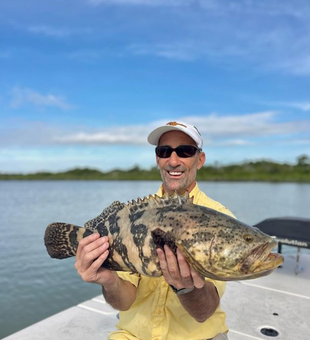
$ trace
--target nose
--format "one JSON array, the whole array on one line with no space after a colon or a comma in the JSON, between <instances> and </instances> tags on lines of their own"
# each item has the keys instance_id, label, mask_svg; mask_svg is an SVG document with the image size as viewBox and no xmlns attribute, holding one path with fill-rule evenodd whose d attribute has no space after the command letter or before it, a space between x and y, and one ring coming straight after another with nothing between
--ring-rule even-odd
<instances>
[{"instance_id":1,"label":"nose","mask_svg":"<svg viewBox=\"0 0 310 340\"><path fill-rule=\"evenodd\" d=\"M175 151L174 150L169 158L169 165L172 165L170 166L175 167L179 165L180 163L180 159Z\"/></svg>"}]
</instances>

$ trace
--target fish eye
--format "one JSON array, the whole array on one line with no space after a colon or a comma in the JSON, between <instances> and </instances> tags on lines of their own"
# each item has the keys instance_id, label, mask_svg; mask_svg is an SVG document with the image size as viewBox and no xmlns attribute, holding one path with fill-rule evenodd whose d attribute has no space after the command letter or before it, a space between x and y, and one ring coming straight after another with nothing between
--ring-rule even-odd
<instances>
[{"instance_id":1,"label":"fish eye","mask_svg":"<svg viewBox=\"0 0 310 340\"><path fill-rule=\"evenodd\" d=\"M243 237L244 240L248 243L252 243L254 239L253 236L249 235L250 234L245 234Z\"/></svg>"}]
</instances>

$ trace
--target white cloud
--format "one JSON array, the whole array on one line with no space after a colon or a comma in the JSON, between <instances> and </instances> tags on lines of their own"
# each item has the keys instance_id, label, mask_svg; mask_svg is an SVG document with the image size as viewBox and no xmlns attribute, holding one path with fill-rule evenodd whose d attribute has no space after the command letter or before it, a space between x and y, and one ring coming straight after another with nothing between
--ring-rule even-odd
<instances>
[{"instance_id":1,"label":"white cloud","mask_svg":"<svg viewBox=\"0 0 310 340\"><path fill-rule=\"evenodd\" d=\"M28 104L31 104L37 107L55 107L63 110L67 110L73 108L73 106L67 103L63 97L52 94L47 94L43 95L31 89L27 88L23 88L15 87L12 92L12 98L10 102L10 106L16 109Z\"/></svg>"},{"instance_id":2,"label":"white cloud","mask_svg":"<svg viewBox=\"0 0 310 340\"><path fill-rule=\"evenodd\" d=\"M57 143L65 144L86 145L127 145L125 144L134 145L143 145L146 141L145 128L137 126L133 127L128 126L128 127L115 128L109 129L99 132L78 132L74 134L70 134L58 136L55 136L54 141Z\"/></svg>"},{"instance_id":3,"label":"white cloud","mask_svg":"<svg viewBox=\"0 0 310 340\"><path fill-rule=\"evenodd\" d=\"M310 147L310 138L308 139L300 139L291 141L290 144L301 145L309 145Z\"/></svg>"},{"instance_id":4,"label":"white cloud","mask_svg":"<svg viewBox=\"0 0 310 340\"><path fill-rule=\"evenodd\" d=\"M272 111L258 113L239 115L226 115L212 114L201 116L194 116L180 117L179 121L185 121L197 126L203 137L205 146L210 145L223 147L228 146L241 146L267 144L273 145L285 142L300 141L309 140L310 122L306 120L304 121L294 121L282 122L277 120L278 114ZM92 129L88 127L82 128L70 125L70 127L41 123L24 123L4 129L1 135L0 142L1 146L18 145L63 145L74 146L107 145L146 146L148 133L158 126L166 124L170 119L153 122L145 125L132 125L114 126L107 128L100 128Z\"/></svg>"},{"instance_id":5,"label":"white cloud","mask_svg":"<svg viewBox=\"0 0 310 340\"><path fill-rule=\"evenodd\" d=\"M227 140L219 143L220 146L224 147L235 146L241 146L254 145L254 143L247 140L241 139L233 139L231 140Z\"/></svg>"},{"instance_id":6,"label":"white cloud","mask_svg":"<svg viewBox=\"0 0 310 340\"><path fill-rule=\"evenodd\" d=\"M271 104L277 105L289 107L301 110L302 111L310 111L310 102L275 102Z\"/></svg>"},{"instance_id":7,"label":"white cloud","mask_svg":"<svg viewBox=\"0 0 310 340\"><path fill-rule=\"evenodd\" d=\"M290 134L300 130L305 131L304 122L291 122L285 123L276 121L277 112L273 111L267 111L259 113L239 115L225 115L211 114L205 117L184 117L185 121L191 120L199 129L201 133L214 138L245 137L249 138L258 137L265 137L277 135ZM310 123L307 124L309 127Z\"/></svg>"},{"instance_id":8,"label":"white cloud","mask_svg":"<svg viewBox=\"0 0 310 340\"><path fill-rule=\"evenodd\" d=\"M179 7L193 5L187 16L184 9L174 14L174 24L180 24L180 35L161 35L159 39L152 39L152 43L144 42L133 43L128 47L134 55L152 55L166 59L192 62L198 60L204 60L216 63L224 63L228 67L234 63L237 57L241 68L243 64L255 66L261 70L274 71L302 76L308 76L310 72L310 45L309 41L310 29L309 21L310 7L306 0L297 6L290 1L283 1L280 6L278 1L227 1L223 2L215 1L186 1L172 2L166 1L165 5L177 3ZM143 5L143 0L139 1L129 1L129 3ZM195 25L191 22L193 13L195 13ZM163 5L161 1L154 1L158 6ZM203 9L198 13L198 8ZM192 10L195 6L197 11Z\"/></svg>"},{"instance_id":9,"label":"white cloud","mask_svg":"<svg viewBox=\"0 0 310 340\"><path fill-rule=\"evenodd\" d=\"M25 171L30 171L31 167L35 169L52 169L57 165L59 170L70 167L85 165L98 167L105 169L128 166L139 161L139 165L148 167L154 164L152 151L145 156L144 151L148 145L147 136L151 130L172 120L170 118L137 125L122 125L94 129L89 127L83 128L71 125L63 126L58 124L33 122L23 122L14 120L14 124L10 124L5 127L0 127L0 158L6 171L18 171L15 163ZM283 122L279 121L280 115L275 112L270 111L253 114L227 115L212 114L197 116L180 117L174 120L186 121L197 126L204 138L204 148L208 154L208 162L223 158L228 162L242 161L248 150L243 149L250 147L251 151L251 159L258 159L262 153L266 157L280 161L290 160L300 154L309 154L310 136L310 122L306 120ZM24 156L13 159L5 155L14 155L14 150L19 150ZM46 150L50 151L54 155L51 159ZM40 158L44 167L40 165ZM37 150L34 154L31 150ZM24 159L29 155L30 159ZM28 163L28 169L24 162ZM103 159L105 163L100 163Z\"/></svg>"},{"instance_id":10,"label":"white cloud","mask_svg":"<svg viewBox=\"0 0 310 340\"><path fill-rule=\"evenodd\" d=\"M281 137L291 138L299 134L306 133L310 130L310 122L300 121L280 122L276 121L277 113L273 111L252 114L219 116L218 114L212 114L205 116L192 116L180 118L180 120L190 122L198 127L205 140L212 144L220 142L223 145L247 145L257 142L253 140ZM132 126L115 128L98 132L82 132L69 135L57 139L58 142L77 144L136 144L141 145L146 144L147 135L157 124L149 124L149 126ZM155 122L164 125L167 121Z\"/></svg>"}]
</instances>

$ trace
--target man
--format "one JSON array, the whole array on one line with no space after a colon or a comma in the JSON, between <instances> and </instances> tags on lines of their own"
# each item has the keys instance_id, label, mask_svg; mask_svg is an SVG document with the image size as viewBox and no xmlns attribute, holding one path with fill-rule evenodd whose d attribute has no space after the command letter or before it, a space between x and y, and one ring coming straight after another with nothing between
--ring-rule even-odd
<instances>
[{"instance_id":1,"label":"man","mask_svg":"<svg viewBox=\"0 0 310 340\"><path fill-rule=\"evenodd\" d=\"M163 276L159 278L150 278L142 275L111 271L100 267L108 255L109 244L107 236L100 238L99 234L94 234L80 241L76 257L75 267L84 281L100 284L106 301L120 311L120 321L117 325L118 329L109 335L109 339L118 340L171 340L212 339L221 340L227 339L227 327L225 323L225 314L220 308L219 303L225 289L225 283L203 278L190 266L180 251L175 255L167 246L157 251ZM194 203L207 206L233 216L229 210L200 191L196 183L196 173L203 165L205 161L205 154L202 150L203 142L199 132L195 127L185 123L171 122L154 130L148 137L149 144L156 145L156 161L162 177L162 184L157 194L161 196L165 193L171 194L175 192L182 193L189 192L190 197L194 196Z\"/></svg>"}]
</instances>

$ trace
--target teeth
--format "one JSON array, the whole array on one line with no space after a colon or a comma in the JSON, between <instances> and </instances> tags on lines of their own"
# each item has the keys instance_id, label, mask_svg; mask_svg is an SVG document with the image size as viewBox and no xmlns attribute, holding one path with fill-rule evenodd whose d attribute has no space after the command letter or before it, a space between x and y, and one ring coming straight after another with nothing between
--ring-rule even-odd
<instances>
[{"instance_id":1,"label":"teeth","mask_svg":"<svg viewBox=\"0 0 310 340\"><path fill-rule=\"evenodd\" d=\"M182 174L182 172L169 172L170 175L174 176L178 176Z\"/></svg>"}]
</instances>

